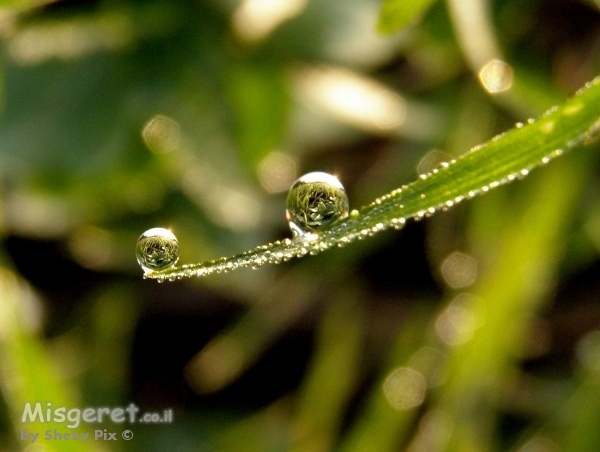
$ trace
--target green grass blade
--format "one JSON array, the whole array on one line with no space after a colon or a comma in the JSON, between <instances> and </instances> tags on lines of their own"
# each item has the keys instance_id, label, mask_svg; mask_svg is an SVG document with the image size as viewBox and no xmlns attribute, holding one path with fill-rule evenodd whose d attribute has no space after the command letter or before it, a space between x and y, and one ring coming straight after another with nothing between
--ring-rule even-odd
<instances>
[{"instance_id":1,"label":"green grass blade","mask_svg":"<svg viewBox=\"0 0 600 452\"><path fill-rule=\"evenodd\" d=\"M411 1L399 0L385 0L382 5L377 26L377 30L381 33L386 34L390 34L403 28L419 17L432 5L435 0L415 0Z\"/></svg>"},{"instance_id":2,"label":"green grass blade","mask_svg":"<svg viewBox=\"0 0 600 452\"><path fill-rule=\"evenodd\" d=\"M400 229L410 217L418 220L431 215L440 209L445 210L464 200L486 192L498 186L524 177L533 169L544 164L597 134L600 127L600 77L590 82L560 108L552 108L537 120L517 127L496 137L426 175L422 175L418 180L393 191L356 211L345 220L334 224L315 234L274 242L232 257L175 267L164 270L148 272L143 276L161 281L230 271L242 267L257 268L268 263L274 264L294 258L321 252L335 246L341 246L373 235L378 232L391 227Z\"/></svg>"},{"instance_id":3,"label":"green grass blade","mask_svg":"<svg viewBox=\"0 0 600 452\"><path fill-rule=\"evenodd\" d=\"M20 445L19 449L52 451L100 451L99 445L91 439L94 428L88 425L79 418L57 420L56 411L51 419L44 417L48 403L54 410L60 407L66 407L65 415L71 416L71 409L80 406L67 381L59 375L50 354L38 336L28 330L19 311L24 309L25 298L32 295L27 293L22 281L14 274L5 268L0 266L0 363L0 390L8 409L14 432L14 439ZM42 417L36 416L34 421L24 416L26 403L30 403L33 410L38 402L42 408ZM60 434L77 432L80 439L76 441L53 440L55 431ZM84 433L90 435L84 443L79 435ZM31 434L37 434L35 441Z\"/></svg>"}]
</instances>

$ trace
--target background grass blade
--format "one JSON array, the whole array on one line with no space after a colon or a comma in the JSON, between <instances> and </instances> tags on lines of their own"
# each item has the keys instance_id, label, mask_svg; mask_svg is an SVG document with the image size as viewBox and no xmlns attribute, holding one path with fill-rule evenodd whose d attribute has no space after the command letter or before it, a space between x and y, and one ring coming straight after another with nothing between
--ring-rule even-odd
<instances>
[{"instance_id":1,"label":"background grass blade","mask_svg":"<svg viewBox=\"0 0 600 452\"><path fill-rule=\"evenodd\" d=\"M398 0L385 0L382 5L379 18L377 25L377 30L381 33L390 34L403 28L419 18L433 4L435 0L420 0L409 2Z\"/></svg>"}]
</instances>

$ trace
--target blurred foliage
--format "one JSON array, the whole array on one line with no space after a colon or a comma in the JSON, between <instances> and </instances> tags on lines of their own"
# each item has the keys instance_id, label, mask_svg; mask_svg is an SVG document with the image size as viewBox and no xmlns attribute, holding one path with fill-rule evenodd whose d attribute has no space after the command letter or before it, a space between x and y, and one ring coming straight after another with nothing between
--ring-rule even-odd
<instances>
[{"instance_id":1,"label":"blurred foliage","mask_svg":"<svg viewBox=\"0 0 600 452\"><path fill-rule=\"evenodd\" d=\"M600 270L600 189L597 134L591 133L580 147L523 179L417 223L302 261L161 285L143 280L134 253L137 236L152 226L170 227L180 240L182 263L231 254L290 235L285 219L285 192L298 175L315 169L337 174L349 192L351 208L360 206L563 101L600 72L600 9L595 1L458 0L409 2L360 0L335 1L68 1L48 2L20 0L1 2L0 232L2 236L0 284L0 450L30 450L20 431L69 430L64 423L29 424L20 422L25 401L69 407L138 405L145 412L175 411L173 424L101 424L117 434L131 427L134 440L85 444L102 450L343 451L586 451L600 449L600 414L596 397L599 384ZM43 441L46 450L82 449L66 442ZM492 66L492 82L479 72L490 60L503 62ZM93 431L98 425L80 425L78 432Z\"/></svg>"}]
</instances>

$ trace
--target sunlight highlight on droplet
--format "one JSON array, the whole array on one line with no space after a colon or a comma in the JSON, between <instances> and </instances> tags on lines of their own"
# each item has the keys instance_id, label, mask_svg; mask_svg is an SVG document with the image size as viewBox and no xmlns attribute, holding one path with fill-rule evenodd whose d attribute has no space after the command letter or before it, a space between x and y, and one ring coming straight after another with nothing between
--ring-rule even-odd
<instances>
[{"instance_id":1,"label":"sunlight highlight on droplet","mask_svg":"<svg viewBox=\"0 0 600 452\"><path fill-rule=\"evenodd\" d=\"M170 152L178 148L180 141L180 126L175 120L163 115L156 115L145 125L142 131L142 137L147 147L154 152L159 153L163 153Z\"/></svg>"},{"instance_id":2,"label":"sunlight highlight on droplet","mask_svg":"<svg viewBox=\"0 0 600 452\"><path fill-rule=\"evenodd\" d=\"M376 81L344 69L331 67L308 68L300 72L297 78L297 89L300 95L304 97L311 103L324 110L339 120L371 132L387 133L395 131L404 123L406 112L405 102L398 94Z\"/></svg>"},{"instance_id":3,"label":"sunlight highlight on droplet","mask_svg":"<svg viewBox=\"0 0 600 452\"><path fill-rule=\"evenodd\" d=\"M243 40L249 42L254 42L262 40L284 22L296 16L302 12L306 6L308 0L244 0L233 14L232 21L232 27L237 36Z\"/></svg>"},{"instance_id":4,"label":"sunlight highlight on droplet","mask_svg":"<svg viewBox=\"0 0 600 452\"><path fill-rule=\"evenodd\" d=\"M441 266L441 272L445 281L450 287L455 289L467 287L473 284L477 277L477 263L475 259L465 253L459 252L453 252L444 260Z\"/></svg>"},{"instance_id":5,"label":"sunlight highlight on droplet","mask_svg":"<svg viewBox=\"0 0 600 452\"><path fill-rule=\"evenodd\" d=\"M399 367L392 371L386 379L383 385L384 394L392 407L401 410L406 410L421 405L424 401L426 393L427 385L426 379L420 372L408 367Z\"/></svg>"},{"instance_id":6,"label":"sunlight highlight on droplet","mask_svg":"<svg viewBox=\"0 0 600 452\"><path fill-rule=\"evenodd\" d=\"M490 93L494 94L503 92L508 90L512 87L513 81L513 68L507 63L498 59L494 59L485 64L479 71L479 79L483 87Z\"/></svg>"},{"instance_id":7,"label":"sunlight highlight on droplet","mask_svg":"<svg viewBox=\"0 0 600 452\"><path fill-rule=\"evenodd\" d=\"M417 165L417 173L420 175L425 175L431 172L442 164L451 161L452 157L448 154L437 150L432 150L423 156L419 161Z\"/></svg>"},{"instance_id":8,"label":"sunlight highlight on droplet","mask_svg":"<svg viewBox=\"0 0 600 452\"><path fill-rule=\"evenodd\" d=\"M267 192L272 193L279 193L288 190L297 177L297 164L296 160L287 154L280 152L272 152L263 158L258 165L257 171L260 183Z\"/></svg>"}]
</instances>

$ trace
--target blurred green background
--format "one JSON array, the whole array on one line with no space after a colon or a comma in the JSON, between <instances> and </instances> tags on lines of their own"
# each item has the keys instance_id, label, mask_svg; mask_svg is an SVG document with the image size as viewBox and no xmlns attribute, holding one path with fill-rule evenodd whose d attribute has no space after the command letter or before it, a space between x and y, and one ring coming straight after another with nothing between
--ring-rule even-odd
<instances>
[{"instance_id":1,"label":"blurred green background","mask_svg":"<svg viewBox=\"0 0 600 452\"><path fill-rule=\"evenodd\" d=\"M357 208L564 100L600 72L600 4L593 0L421 0L410 2L352 0L56 1L5 0L1 3L0 230L0 450L279 451L501 451L540 452L600 450L600 151L596 139L527 177L427 219L318 256L261 268L163 284L144 279L135 258L135 243L142 231L157 226L170 228L179 238L182 264L234 254L291 235L284 216L286 190L303 172L324 171L337 175L348 191L351 208ZM25 402L71 407L117 407L135 403L143 413L173 409L173 422L153 425L103 423L68 429L65 423L26 424L21 419ZM116 442L22 441L21 432L108 430L118 432ZM125 428L134 432L131 442L120 439Z\"/></svg>"}]
</instances>

